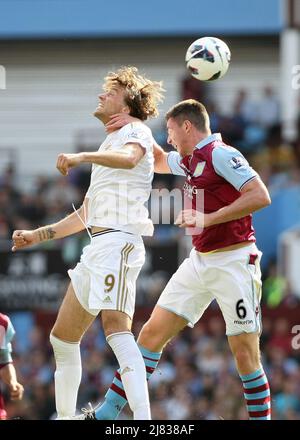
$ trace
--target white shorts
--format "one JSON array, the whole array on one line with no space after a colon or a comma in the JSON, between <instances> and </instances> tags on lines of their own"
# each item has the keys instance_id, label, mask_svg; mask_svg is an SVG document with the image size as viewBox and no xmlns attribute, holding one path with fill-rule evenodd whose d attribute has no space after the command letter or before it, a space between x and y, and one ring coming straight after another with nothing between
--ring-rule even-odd
<instances>
[{"instance_id":1,"label":"white shorts","mask_svg":"<svg viewBox=\"0 0 300 440\"><path fill-rule=\"evenodd\" d=\"M226 324L226 334L230 336L247 333L261 332L261 314L260 310L261 288L261 280L260 261L262 254L254 244L233 250L202 255L193 248L188 259L185 259L168 283L156 304L186 319L191 328L199 320L214 298L218 302Z\"/></svg>"},{"instance_id":2,"label":"white shorts","mask_svg":"<svg viewBox=\"0 0 300 440\"><path fill-rule=\"evenodd\" d=\"M74 269L68 271L76 296L82 307L92 315L97 316L101 310L116 310L124 312L132 319L134 313L136 289L136 281L145 260L145 250L142 237L122 232L112 231L114 232L105 232L97 236L93 236L90 244L84 247L80 261Z\"/></svg>"}]
</instances>

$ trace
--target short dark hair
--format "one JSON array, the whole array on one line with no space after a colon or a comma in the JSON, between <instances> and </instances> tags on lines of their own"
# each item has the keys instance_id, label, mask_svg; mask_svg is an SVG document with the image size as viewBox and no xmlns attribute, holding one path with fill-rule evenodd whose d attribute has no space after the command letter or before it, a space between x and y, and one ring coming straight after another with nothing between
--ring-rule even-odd
<instances>
[{"instance_id":1,"label":"short dark hair","mask_svg":"<svg viewBox=\"0 0 300 440\"><path fill-rule=\"evenodd\" d=\"M210 123L209 116L206 109L204 105L198 101L193 99L189 99L180 102L175 105L167 112L166 116L166 120L172 118L177 120L181 125L185 120L189 120L199 131L205 132L209 131L210 127Z\"/></svg>"}]
</instances>

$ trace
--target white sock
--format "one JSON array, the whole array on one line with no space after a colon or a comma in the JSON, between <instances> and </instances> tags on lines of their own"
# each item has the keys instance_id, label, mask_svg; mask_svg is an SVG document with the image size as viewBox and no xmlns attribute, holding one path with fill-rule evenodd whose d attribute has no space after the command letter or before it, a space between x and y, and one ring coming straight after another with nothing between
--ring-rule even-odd
<instances>
[{"instance_id":1,"label":"white sock","mask_svg":"<svg viewBox=\"0 0 300 440\"><path fill-rule=\"evenodd\" d=\"M121 372L120 373L123 385L129 405L134 415L134 420L151 420L149 397L146 376L146 372L144 360L131 332L122 332L120 333L115 333L107 337L107 341L111 347L119 363Z\"/></svg>"},{"instance_id":2,"label":"white sock","mask_svg":"<svg viewBox=\"0 0 300 440\"><path fill-rule=\"evenodd\" d=\"M58 418L63 417L70 417L75 415L78 390L80 385L82 372L80 350L80 343L73 343L65 342L50 334L50 341L53 347L56 364L56 369L54 377L55 379L55 393L56 407Z\"/></svg>"}]
</instances>

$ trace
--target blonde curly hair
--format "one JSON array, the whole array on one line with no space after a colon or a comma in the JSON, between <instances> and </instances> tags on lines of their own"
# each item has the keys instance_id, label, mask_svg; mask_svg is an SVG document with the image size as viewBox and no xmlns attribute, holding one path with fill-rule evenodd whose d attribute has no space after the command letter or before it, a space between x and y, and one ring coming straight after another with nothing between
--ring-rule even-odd
<instances>
[{"instance_id":1,"label":"blonde curly hair","mask_svg":"<svg viewBox=\"0 0 300 440\"><path fill-rule=\"evenodd\" d=\"M129 107L131 116L136 117L142 120L146 120L150 117L157 117L159 113L157 107L159 102L163 101L163 94L164 90L162 86L162 82L151 81L144 76L140 75L136 67L128 66L119 68L116 72L109 72L105 79L103 88L106 91L116 85L120 85L126 89L125 100L126 104Z\"/></svg>"}]
</instances>

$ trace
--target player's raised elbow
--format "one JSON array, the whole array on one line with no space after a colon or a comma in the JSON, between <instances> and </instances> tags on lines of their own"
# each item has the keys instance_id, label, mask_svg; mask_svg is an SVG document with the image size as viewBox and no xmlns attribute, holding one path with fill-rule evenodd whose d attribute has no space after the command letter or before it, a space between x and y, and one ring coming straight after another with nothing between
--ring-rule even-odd
<instances>
[{"instance_id":1,"label":"player's raised elbow","mask_svg":"<svg viewBox=\"0 0 300 440\"><path fill-rule=\"evenodd\" d=\"M271 198L269 193L266 187L264 186L257 191L256 197L258 205L258 209L261 209L266 207L270 205L271 203Z\"/></svg>"},{"instance_id":2,"label":"player's raised elbow","mask_svg":"<svg viewBox=\"0 0 300 440\"><path fill-rule=\"evenodd\" d=\"M140 161L143 157L146 151L139 143L130 143L125 145L124 150L124 168L129 169L135 168Z\"/></svg>"},{"instance_id":3,"label":"player's raised elbow","mask_svg":"<svg viewBox=\"0 0 300 440\"><path fill-rule=\"evenodd\" d=\"M269 206L272 202L271 198L269 193L268 192L265 198L265 206Z\"/></svg>"},{"instance_id":4,"label":"player's raised elbow","mask_svg":"<svg viewBox=\"0 0 300 440\"><path fill-rule=\"evenodd\" d=\"M125 165L126 169L132 169L136 167L140 159L135 155L131 154L133 155L128 155L126 159Z\"/></svg>"},{"instance_id":5,"label":"player's raised elbow","mask_svg":"<svg viewBox=\"0 0 300 440\"><path fill-rule=\"evenodd\" d=\"M248 196L255 211L266 207L271 204L271 199L267 188L261 179L257 178L253 179L241 190L242 194L248 194Z\"/></svg>"}]
</instances>

